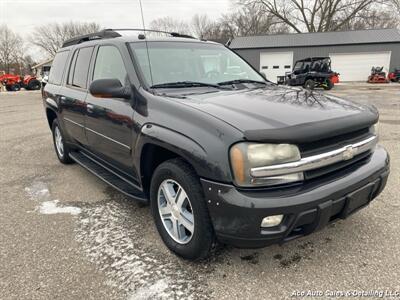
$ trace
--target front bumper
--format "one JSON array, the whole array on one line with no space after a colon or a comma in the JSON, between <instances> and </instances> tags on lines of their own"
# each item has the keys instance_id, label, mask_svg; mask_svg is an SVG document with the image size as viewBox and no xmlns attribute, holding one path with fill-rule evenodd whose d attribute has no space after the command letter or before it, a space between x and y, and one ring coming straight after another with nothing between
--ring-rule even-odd
<instances>
[{"instance_id":1,"label":"front bumper","mask_svg":"<svg viewBox=\"0 0 400 300\"><path fill-rule=\"evenodd\" d=\"M288 241L311 233L322 228L328 223L337 219L346 217L369 204L384 189L389 173L389 157L387 153L382 147L378 146L368 160L332 174L298 186L276 189L255 189L239 190L235 186L213 182L203 179L201 180L210 214L217 237L221 242L244 248L255 248ZM280 214L286 215L281 224L275 227L267 228L261 228L261 222L264 217Z\"/></svg>"}]
</instances>

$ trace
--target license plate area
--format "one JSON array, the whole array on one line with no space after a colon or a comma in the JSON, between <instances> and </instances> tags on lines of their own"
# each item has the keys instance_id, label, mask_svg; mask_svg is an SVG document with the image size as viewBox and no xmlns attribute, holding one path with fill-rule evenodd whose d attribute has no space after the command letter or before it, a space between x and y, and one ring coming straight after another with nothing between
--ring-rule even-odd
<instances>
[{"instance_id":1,"label":"license plate area","mask_svg":"<svg viewBox=\"0 0 400 300\"><path fill-rule=\"evenodd\" d=\"M369 203L372 199L372 195L375 190L379 180L377 181L369 184L353 192L348 194L346 198L346 203L344 208L342 217L345 218L363 207L369 204Z\"/></svg>"}]
</instances>

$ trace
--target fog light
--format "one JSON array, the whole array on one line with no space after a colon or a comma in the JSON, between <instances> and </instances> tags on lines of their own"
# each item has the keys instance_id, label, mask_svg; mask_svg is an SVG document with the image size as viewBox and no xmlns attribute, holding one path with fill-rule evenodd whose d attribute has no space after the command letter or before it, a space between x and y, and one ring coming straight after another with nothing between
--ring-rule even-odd
<instances>
[{"instance_id":1,"label":"fog light","mask_svg":"<svg viewBox=\"0 0 400 300\"><path fill-rule=\"evenodd\" d=\"M273 227L278 225L282 222L283 216L284 215L276 215L272 216L269 216L264 218L261 223L261 227Z\"/></svg>"}]
</instances>

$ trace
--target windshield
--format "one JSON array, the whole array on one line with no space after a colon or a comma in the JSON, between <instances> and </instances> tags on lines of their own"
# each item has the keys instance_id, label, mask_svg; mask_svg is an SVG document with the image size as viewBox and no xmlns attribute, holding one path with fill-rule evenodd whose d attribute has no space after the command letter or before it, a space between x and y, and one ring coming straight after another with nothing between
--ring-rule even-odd
<instances>
[{"instance_id":1,"label":"windshield","mask_svg":"<svg viewBox=\"0 0 400 300\"><path fill-rule=\"evenodd\" d=\"M221 45L209 44L194 42L148 42L149 52L149 57L147 57L146 42L136 42L130 44L146 81L149 86L161 85L166 83L183 82L198 82L217 85L218 83L241 79L259 81L265 81L262 77L249 66L246 62L233 52Z\"/></svg>"}]
</instances>

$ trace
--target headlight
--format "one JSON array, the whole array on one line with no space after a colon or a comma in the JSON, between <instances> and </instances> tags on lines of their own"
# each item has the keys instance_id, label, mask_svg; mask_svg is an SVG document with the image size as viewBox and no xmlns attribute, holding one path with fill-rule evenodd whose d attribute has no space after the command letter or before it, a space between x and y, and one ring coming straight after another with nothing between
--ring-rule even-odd
<instances>
[{"instance_id":1,"label":"headlight","mask_svg":"<svg viewBox=\"0 0 400 300\"><path fill-rule=\"evenodd\" d=\"M271 144L249 143L238 143L231 148L230 153L231 166L236 184L240 186L265 186L299 181L303 180L303 173L297 173L270 177L256 178L251 176L250 169L258 167L269 166L279 164L296 161L301 159L300 152L297 146L288 144Z\"/></svg>"},{"instance_id":2,"label":"headlight","mask_svg":"<svg viewBox=\"0 0 400 300\"><path fill-rule=\"evenodd\" d=\"M370 128L370 132L378 137L379 137L379 120L378 122L371 126Z\"/></svg>"}]
</instances>

